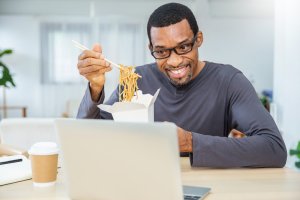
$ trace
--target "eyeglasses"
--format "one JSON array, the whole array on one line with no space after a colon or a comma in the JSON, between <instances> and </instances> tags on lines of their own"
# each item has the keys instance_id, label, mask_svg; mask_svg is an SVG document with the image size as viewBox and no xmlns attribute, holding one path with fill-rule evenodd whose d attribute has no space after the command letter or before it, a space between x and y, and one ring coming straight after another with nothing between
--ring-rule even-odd
<instances>
[{"instance_id":1,"label":"eyeglasses","mask_svg":"<svg viewBox=\"0 0 300 200\"><path fill-rule=\"evenodd\" d=\"M151 51L151 55L156 59L164 59L170 57L172 51L174 51L177 55L181 55L189 53L191 51L192 51L194 45L197 38L197 36L195 36L190 43L182 44L179 45L173 48L159 49L160 50Z\"/></svg>"}]
</instances>

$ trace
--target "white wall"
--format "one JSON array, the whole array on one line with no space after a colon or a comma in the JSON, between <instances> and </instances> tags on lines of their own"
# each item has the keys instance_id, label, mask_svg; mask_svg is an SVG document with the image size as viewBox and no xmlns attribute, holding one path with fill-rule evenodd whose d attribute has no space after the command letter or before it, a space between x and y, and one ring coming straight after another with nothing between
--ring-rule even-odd
<instances>
[{"instance_id":1,"label":"white wall","mask_svg":"<svg viewBox=\"0 0 300 200\"><path fill-rule=\"evenodd\" d=\"M196 13L200 28L204 35L204 41L200 51L200 58L204 60L212 61L221 63L230 64L239 69L245 74L247 78L251 81L258 93L265 89L272 89L273 85L273 54L274 34L273 1L242 1L230 0L224 1L212 0L208 1L202 0L198 0L196 8Z\"/></svg>"},{"instance_id":2,"label":"white wall","mask_svg":"<svg viewBox=\"0 0 300 200\"><path fill-rule=\"evenodd\" d=\"M273 20L269 19L248 19L238 18L234 19L230 18L208 18L203 24L204 42L201 51L200 58L207 60L221 63L230 64L239 69L245 74L247 78L251 81L258 93L265 89L272 89L273 57Z\"/></svg>"},{"instance_id":3,"label":"white wall","mask_svg":"<svg viewBox=\"0 0 300 200\"><path fill-rule=\"evenodd\" d=\"M274 102L276 103L278 112L278 124L283 134L288 149L295 148L300 140L300 135L299 116L300 110L299 106L300 100L300 81L299 77L300 73L300 19L300 14L299 10L300 6L300 1L296 0L284 0L286 1L276 0L275 27L274 72ZM296 157L289 157L288 166L293 166L296 159Z\"/></svg>"},{"instance_id":4,"label":"white wall","mask_svg":"<svg viewBox=\"0 0 300 200\"><path fill-rule=\"evenodd\" d=\"M0 3L0 48L13 48L15 51L13 55L6 56L5 61L15 75L15 80L17 87L9 90L7 95L9 105L24 105L28 106L28 116L33 117L45 117L60 116L68 99L80 99L84 92L86 85L66 85L62 86L52 85L44 86L40 85L40 55L39 24L41 20L58 17L68 19L87 17L91 14L88 4L83 1L51 1L51 5L45 1L38 1L28 0L24 1L12 0L2 0ZM186 2L196 14L200 27L204 34L204 43L200 50L200 59L231 64L242 70L245 74L253 83L258 92L264 89L272 89L273 39L273 21L272 16L259 13L253 14L253 10L244 11L252 14L245 16L238 13L232 15L228 14L231 8L228 8L223 10L217 7L222 1L192 0ZM130 1L126 3L116 0L111 3L107 1L95 1L94 8L95 16L101 18L102 14L121 14L130 15L140 19L144 19L146 25L149 14L158 6L166 2L165 0L145 1ZM248 4L245 4L246 9Z\"/></svg>"}]
</instances>

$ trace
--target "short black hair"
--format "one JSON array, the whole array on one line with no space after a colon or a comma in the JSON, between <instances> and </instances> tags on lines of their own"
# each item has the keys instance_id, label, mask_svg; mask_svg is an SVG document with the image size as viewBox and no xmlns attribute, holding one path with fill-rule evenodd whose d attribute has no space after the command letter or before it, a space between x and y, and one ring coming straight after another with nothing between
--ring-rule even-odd
<instances>
[{"instance_id":1,"label":"short black hair","mask_svg":"<svg viewBox=\"0 0 300 200\"><path fill-rule=\"evenodd\" d=\"M185 19L187 20L195 36L199 30L197 22L194 15L190 9L186 6L178 3L167 3L157 8L151 15L148 21L147 28L147 30L148 38L151 45L151 37L150 33L151 27L166 27L173 24L180 22Z\"/></svg>"}]
</instances>

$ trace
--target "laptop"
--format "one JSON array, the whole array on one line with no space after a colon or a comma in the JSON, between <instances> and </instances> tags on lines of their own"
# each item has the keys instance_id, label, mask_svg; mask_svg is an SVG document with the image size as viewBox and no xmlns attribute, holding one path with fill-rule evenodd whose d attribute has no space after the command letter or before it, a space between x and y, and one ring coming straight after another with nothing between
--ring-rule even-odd
<instances>
[{"instance_id":1,"label":"laptop","mask_svg":"<svg viewBox=\"0 0 300 200\"><path fill-rule=\"evenodd\" d=\"M202 199L207 195L210 190L209 188L182 186L181 179L179 153L177 137L177 130L174 124L165 122L145 123L139 123L117 122L109 120L96 120L56 119L55 124L60 143L63 160L62 167L66 175L68 194L71 199L94 199L115 200L119 199L126 200L184 200L183 193L185 193L185 199Z\"/></svg>"}]
</instances>

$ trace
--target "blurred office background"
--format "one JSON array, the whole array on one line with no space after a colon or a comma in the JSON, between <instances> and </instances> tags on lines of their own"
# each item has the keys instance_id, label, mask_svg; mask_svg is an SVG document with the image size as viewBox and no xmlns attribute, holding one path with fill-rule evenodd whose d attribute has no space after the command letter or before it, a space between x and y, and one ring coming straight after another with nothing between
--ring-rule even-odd
<instances>
[{"instance_id":1,"label":"blurred office background","mask_svg":"<svg viewBox=\"0 0 300 200\"><path fill-rule=\"evenodd\" d=\"M0 0L0 50L9 48L14 50L13 54L5 56L1 59L10 69L16 84L15 88L6 89L6 96L7 106L26 107L27 117L58 117L65 116L74 117L79 103L87 86L87 82L77 72L77 57L81 51L72 46L72 39L90 47L96 42L101 44L106 57L118 63L135 66L154 61L149 52L146 28L148 17L155 8L170 1L160 0L95 0L91 1L81 0ZM300 137L299 117L300 87L300 81L298 77L300 73L300 14L299 10L300 4L298 0L187 0L178 2L183 3L191 8L196 15L200 28L204 35L204 42L200 50L200 59L216 62L230 64L242 71L254 86L259 96L266 90L273 92L273 97L268 99L272 102L271 112L281 131L286 140L288 147L295 146ZM107 83L105 87L107 96L116 87L118 80L118 71L114 69L112 73L107 74ZM7 110L7 117L21 117L20 110ZM1 90L0 106L4 103Z\"/></svg>"}]
</instances>

